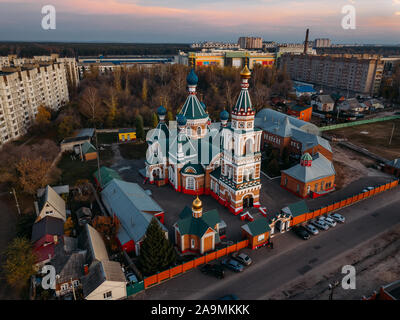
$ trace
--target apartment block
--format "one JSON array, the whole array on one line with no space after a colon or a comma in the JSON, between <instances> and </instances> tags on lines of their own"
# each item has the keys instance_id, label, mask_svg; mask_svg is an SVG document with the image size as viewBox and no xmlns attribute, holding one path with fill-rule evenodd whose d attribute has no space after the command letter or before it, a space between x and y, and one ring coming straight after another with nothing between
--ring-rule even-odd
<instances>
[{"instance_id":1,"label":"apartment block","mask_svg":"<svg viewBox=\"0 0 400 320\"><path fill-rule=\"evenodd\" d=\"M280 68L285 68L293 80L305 82L359 94L372 95L378 94L382 78L384 64L380 56L374 55L307 55L303 54L299 55L285 54L281 56Z\"/></svg>"},{"instance_id":2,"label":"apartment block","mask_svg":"<svg viewBox=\"0 0 400 320\"><path fill-rule=\"evenodd\" d=\"M261 49L263 46L263 42L261 37L240 37L238 41L240 48L245 49Z\"/></svg>"},{"instance_id":3,"label":"apartment block","mask_svg":"<svg viewBox=\"0 0 400 320\"><path fill-rule=\"evenodd\" d=\"M66 66L62 63L44 63L39 64L25 65L22 67L3 67L0 73L0 145L17 138L26 133L28 128L34 124L35 119L39 106L43 105L53 110L57 110L69 101Z\"/></svg>"}]
</instances>

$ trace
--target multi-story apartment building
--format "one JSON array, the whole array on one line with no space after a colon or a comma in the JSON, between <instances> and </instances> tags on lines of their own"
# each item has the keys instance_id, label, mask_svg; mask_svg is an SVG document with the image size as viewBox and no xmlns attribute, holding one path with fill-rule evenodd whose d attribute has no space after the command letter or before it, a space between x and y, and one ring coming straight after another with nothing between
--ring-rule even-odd
<instances>
[{"instance_id":1,"label":"multi-story apartment building","mask_svg":"<svg viewBox=\"0 0 400 320\"><path fill-rule=\"evenodd\" d=\"M238 43L241 49L261 49L263 46L263 42L261 37L241 37L238 39Z\"/></svg>"},{"instance_id":2,"label":"multi-story apartment building","mask_svg":"<svg viewBox=\"0 0 400 320\"><path fill-rule=\"evenodd\" d=\"M375 55L315 55L300 55L286 54L281 56L280 68L285 68L293 80L306 82L324 86L329 88L338 89L352 93L371 95L376 95L379 90L382 78L384 63L379 56Z\"/></svg>"},{"instance_id":3,"label":"multi-story apartment building","mask_svg":"<svg viewBox=\"0 0 400 320\"><path fill-rule=\"evenodd\" d=\"M3 67L0 73L0 145L17 138L26 133L28 128L34 123L39 106L44 106L54 110L58 110L63 105L69 101L66 66L62 63L43 63L32 65L25 65L22 67Z\"/></svg>"},{"instance_id":4,"label":"multi-story apartment building","mask_svg":"<svg viewBox=\"0 0 400 320\"><path fill-rule=\"evenodd\" d=\"M73 87L78 86L79 82L79 75L77 62L75 58L67 58L69 57L60 58L58 54L52 54L48 56L35 56L32 58L18 58L15 56L9 56L8 63L9 64L5 66L17 66L15 67L23 66L26 64L32 64L44 62L51 63L61 63L65 65L65 71L66 69L68 83ZM2 57L0 57L0 62L1 60ZM1 66L1 61L0 63Z\"/></svg>"},{"instance_id":5,"label":"multi-story apartment building","mask_svg":"<svg viewBox=\"0 0 400 320\"><path fill-rule=\"evenodd\" d=\"M327 38L319 38L314 40L314 47L317 48L322 48L331 47L331 40Z\"/></svg>"}]
</instances>

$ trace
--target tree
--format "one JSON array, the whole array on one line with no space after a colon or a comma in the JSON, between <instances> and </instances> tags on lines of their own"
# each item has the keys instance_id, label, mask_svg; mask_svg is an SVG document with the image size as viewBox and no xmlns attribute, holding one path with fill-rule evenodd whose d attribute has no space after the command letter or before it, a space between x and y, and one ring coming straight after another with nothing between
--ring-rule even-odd
<instances>
[{"instance_id":1,"label":"tree","mask_svg":"<svg viewBox=\"0 0 400 320\"><path fill-rule=\"evenodd\" d=\"M154 114L153 112L152 117L152 124L153 128L156 128L158 124L158 118L155 112Z\"/></svg>"},{"instance_id":2,"label":"tree","mask_svg":"<svg viewBox=\"0 0 400 320\"><path fill-rule=\"evenodd\" d=\"M141 115L138 115L136 118L135 124L136 128L136 135L137 139L142 140L145 138L144 136L143 119Z\"/></svg>"},{"instance_id":3,"label":"tree","mask_svg":"<svg viewBox=\"0 0 400 320\"><path fill-rule=\"evenodd\" d=\"M51 115L51 114L44 106L40 105L38 108L38 111L36 115L36 123L39 129L43 131L50 123Z\"/></svg>"},{"instance_id":4,"label":"tree","mask_svg":"<svg viewBox=\"0 0 400 320\"><path fill-rule=\"evenodd\" d=\"M147 100L148 94L147 79L145 79L147 78L143 79L142 90L142 98L143 102L146 102Z\"/></svg>"},{"instance_id":5,"label":"tree","mask_svg":"<svg viewBox=\"0 0 400 320\"><path fill-rule=\"evenodd\" d=\"M169 111L168 110L167 115L168 122L171 121L175 120L173 119L173 115L171 111Z\"/></svg>"},{"instance_id":6,"label":"tree","mask_svg":"<svg viewBox=\"0 0 400 320\"><path fill-rule=\"evenodd\" d=\"M106 121L106 125L109 127L113 127L114 126L117 114L117 109L118 101L116 93L112 90L110 90L110 99L105 101L104 101L108 108L108 113Z\"/></svg>"},{"instance_id":7,"label":"tree","mask_svg":"<svg viewBox=\"0 0 400 320\"><path fill-rule=\"evenodd\" d=\"M37 189L43 187L47 184L47 172L50 167L51 163L49 161L45 161L42 157L31 159L24 157L17 163L16 167L18 182L19 187L25 192L32 195L35 194Z\"/></svg>"},{"instance_id":8,"label":"tree","mask_svg":"<svg viewBox=\"0 0 400 320\"><path fill-rule=\"evenodd\" d=\"M37 217L35 213L31 213L27 214L24 214L18 217L16 228L16 233L17 237L24 237L28 239L31 239L32 230L33 224L34 224Z\"/></svg>"},{"instance_id":9,"label":"tree","mask_svg":"<svg viewBox=\"0 0 400 320\"><path fill-rule=\"evenodd\" d=\"M71 136L74 131L76 127L76 122L75 122L73 117L71 116L65 116L58 126L58 135L60 139L62 139Z\"/></svg>"},{"instance_id":10,"label":"tree","mask_svg":"<svg viewBox=\"0 0 400 320\"><path fill-rule=\"evenodd\" d=\"M3 269L7 282L12 286L18 288L22 288L26 286L28 281L32 275L36 273L34 266L36 262L36 258L33 252L30 241L25 238L21 238L17 237L11 243L6 250L5 255L5 263Z\"/></svg>"},{"instance_id":11,"label":"tree","mask_svg":"<svg viewBox=\"0 0 400 320\"><path fill-rule=\"evenodd\" d=\"M102 113L100 100L99 96L98 91L95 87L87 87L83 93L81 98L81 102L79 105L79 110L81 114L91 121L92 125L94 125L102 119Z\"/></svg>"},{"instance_id":12,"label":"tree","mask_svg":"<svg viewBox=\"0 0 400 320\"><path fill-rule=\"evenodd\" d=\"M116 240L117 235L120 227L120 223L119 219L115 216L111 217L105 216L96 216L92 222L92 226L102 235L105 242L107 246L111 251L115 251L118 247L118 244Z\"/></svg>"},{"instance_id":13,"label":"tree","mask_svg":"<svg viewBox=\"0 0 400 320\"><path fill-rule=\"evenodd\" d=\"M86 179L81 179L76 181L75 186L74 199L77 201L84 202L91 201L94 199L92 199L94 195L93 194L91 183Z\"/></svg>"},{"instance_id":14,"label":"tree","mask_svg":"<svg viewBox=\"0 0 400 320\"><path fill-rule=\"evenodd\" d=\"M139 257L139 263L141 271L146 275L151 275L157 272L162 271L166 269L175 263L176 259L176 253L171 243L166 239L165 235L158 222L154 217L149 225L147 229L145 238L142 245L141 250Z\"/></svg>"},{"instance_id":15,"label":"tree","mask_svg":"<svg viewBox=\"0 0 400 320\"><path fill-rule=\"evenodd\" d=\"M64 234L69 237L70 237L74 228L74 222L72 218L73 217L68 217L64 224Z\"/></svg>"}]
</instances>

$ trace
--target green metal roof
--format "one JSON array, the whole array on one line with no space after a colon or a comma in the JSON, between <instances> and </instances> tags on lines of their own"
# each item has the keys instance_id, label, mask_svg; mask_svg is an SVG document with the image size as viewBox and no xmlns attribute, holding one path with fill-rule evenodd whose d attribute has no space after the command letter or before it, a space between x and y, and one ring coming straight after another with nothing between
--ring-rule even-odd
<instances>
[{"instance_id":1,"label":"green metal roof","mask_svg":"<svg viewBox=\"0 0 400 320\"><path fill-rule=\"evenodd\" d=\"M259 218L241 227L243 228L247 231L253 236L256 236L264 233L271 230L269 226L268 220L265 218Z\"/></svg>"},{"instance_id":2,"label":"green metal roof","mask_svg":"<svg viewBox=\"0 0 400 320\"><path fill-rule=\"evenodd\" d=\"M181 173L195 175L200 175L204 174L204 170L202 165L198 164L193 164L190 162L188 163L182 167L181 172ZM190 172L190 170L191 169L195 172Z\"/></svg>"},{"instance_id":3,"label":"green metal roof","mask_svg":"<svg viewBox=\"0 0 400 320\"><path fill-rule=\"evenodd\" d=\"M289 108L292 110L297 111L299 112L304 111L311 108L311 106L302 106L296 105Z\"/></svg>"},{"instance_id":4,"label":"green metal roof","mask_svg":"<svg viewBox=\"0 0 400 320\"><path fill-rule=\"evenodd\" d=\"M286 207L290 210L281 210L283 211L290 214L294 217L296 217L309 212L309 209L305 201L303 200L289 205Z\"/></svg>"},{"instance_id":5,"label":"green metal roof","mask_svg":"<svg viewBox=\"0 0 400 320\"><path fill-rule=\"evenodd\" d=\"M110 168L103 166L100 169L100 174L102 185L103 186L107 185L112 179L117 179L122 180L122 179L118 173L114 170ZM99 177L99 170L97 170L93 175L96 179L96 180L100 182Z\"/></svg>"},{"instance_id":6,"label":"green metal roof","mask_svg":"<svg viewBox=\"0 0 400 320\"><path fill-rule=\"evenodd\" d=\"M208 118L208 114L205 111L201 104L196 95L192 94L190 94L187 98L179 114L185 116L187 120L203 119Z\"/></svg>"},{"instance_id":7,"label":"green metal roof","mask_svg":"<svg viewBox=\"0 0 400 320\"><path fill-rule=\"evenodd\" d=\"M82 146L82 153L85 154L96 152L96 148L90 143L89 142L85 142Z\"/></svg>"},{"instance_id":8,"label":"green metal roof","mask_svg":"<svg viewBox=\"0 0 400 320\"><path fill-rule=\"evenodd\" d=\"M203 213L202 217L196 218L192 216L192 212L190 208L186 206L183 210L180 215L180 219L177 223L178 228L181 235L189 234L192 235L197 235L200 239L209 228L214 229L217 224L221 222L221 220L218 212L216 209Z\"/></svg>"}]
</instances>

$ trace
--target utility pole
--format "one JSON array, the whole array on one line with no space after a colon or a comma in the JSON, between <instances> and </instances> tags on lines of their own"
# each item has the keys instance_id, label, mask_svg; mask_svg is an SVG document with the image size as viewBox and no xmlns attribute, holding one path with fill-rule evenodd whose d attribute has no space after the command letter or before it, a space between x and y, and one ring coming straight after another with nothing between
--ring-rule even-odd
<instances>
[{"instance_id":1,"label":"utility pole","mask_svg":"<svg viewBox=\"0 0 400 320\"><path fill-rule=\"evenodd\" d=\"M391 145L393 136L394 135L395 127L395 123L393 123L393 126L390 139L389 144L390 145Z\"/></svg>"},{"instance_id":2,"label":"utility pole","mask_svg":"<svg viewBox=\"0 0 400 320\"><path fill-rule=\"evenodd\" d=\"M17 210L19 215L21 215L20 207L18 201L16 193L15 188L12 188L12 192L14 196L16 204Z\"/></svg>"},{"instance_id":3,"label":"utility pole","mask_svg":"<svg viewBox=\"0 0 400 320\"><path fill-rule=\"evenodd\" d=\"M330 290L329 299L329 300L333 300L333 297L334 289L339 286L339 281L335 281L333 284L329 283L328 289Z\"/></svg>"},{"instance_id":4,"label":"utility pole","mask_svg":"<svg viewBox=\"0 0 400 320\"><path fill-rule=\"evenodd\" d=\"M76 296L75 291L74 284L72 280L72 278L70 278L72 288L74 299L75 300L76 300Z\"/></svg>"}]
</instances>

